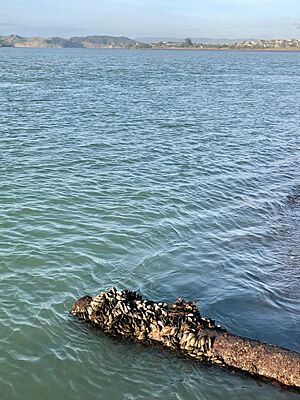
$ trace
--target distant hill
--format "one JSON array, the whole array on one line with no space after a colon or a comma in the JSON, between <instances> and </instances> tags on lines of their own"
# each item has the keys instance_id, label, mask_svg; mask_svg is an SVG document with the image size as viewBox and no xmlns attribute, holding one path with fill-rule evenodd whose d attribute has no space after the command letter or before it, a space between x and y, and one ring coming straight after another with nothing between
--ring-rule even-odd
<instances>
[{"instance_id":1,"label":"distant hill","mask_svg":"<svg viewBox=\"0 0 300 400\"><path fill-rule=\"evenodd\" d=\"M89 36L85 37L73 37L68 40L73 44L79 45L77 46L79 47L91 48L114 47L130 47L136 45L137 41L124 37L100 36L99 36Z\"/></svg>"},{"instance_id":2,"label":"distant hill","mask_svg":"<svg viewBox=\"0 0 300 400\"><path fill-rule=\"evenodd\" d=\"M13 45L9 43L8 43L4 40L6 39L0 36L0 47L13 47Z\"/></svg>"},{"instance_id":3,"label":"distant hill","mask_svg":"<svg viewBox=\"0 0 300 400\"><path fill-rule=\"evenodd\" d=\"M113 48L119 47L124 48L137 46L142 45L135 40L124 37L103 36L99 36L73 37L68 39L57 37L44 38L40 37L24 37L17 35L12 35L8 36L4 36L0 37L0 47L3 43L3 46L25 47L48 48Z\"/></svg>"},{"instance_id":4,"label":"distant hill","mask_svg":"<svg viewBox=\"0 0 300 400\"><path fill-rule=\"evenodd\" d=\"M126 37L102 36L97 35L81 37L72 37L69 39L58 37L43 38L41 37L24 37L17 35L12 35L8 36L0 36L0 47L5 47L9 46L14 47L54 48L140 48L163 49L180 49L184 48L195 49L204 49L242 50L300 50L300 40L296 39L249 40L239 41L232 41L228 39L218 39L202 38L163 40L158 41L160 38L145 38L141 41L130 39ZM151 41L146 44L146 40ZM224 41L230 41L228 44Z\"/></svg>"}]
</instances>

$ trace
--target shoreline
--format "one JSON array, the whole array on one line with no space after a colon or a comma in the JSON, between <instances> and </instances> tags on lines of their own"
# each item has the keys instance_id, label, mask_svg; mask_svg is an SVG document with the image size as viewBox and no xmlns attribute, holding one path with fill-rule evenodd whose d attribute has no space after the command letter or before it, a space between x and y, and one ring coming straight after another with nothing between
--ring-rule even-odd
<instances>
[{"instance_id":1,"label":"shoreline","mask_svg":"<svg viewBox=\"0 0 300 400\"><path fill-rule=\"evenodd\" d=\"M152 48L142 47L137 48L131 47L53 47L21 46L2 46L0 49L40 49L61 50L68 49L68 50L72 49L91 50L145 50L149 51L150 50L161 51L165 50L178 51L222 51L227 52L225 51L246 52L268 52L285 53L300 52L300 48L290 49L228 49L224 48L218 49L213 47L201 49L186 47L156 47Z\"/></svg>"},{"instance_id":2,"label":"shoreline","mask_svg":"<svg viewBox=\"0 0 300 400\"><path fill-rule=\"evenodd\" d=\"M0 45L5 46L25 48L93 48L103 49L110 48L123 49L168 50L216 51L276 51L283 52L300 51L300 39L266 39L244 40L229 43L224 40L218 43L211 39L211 42L206 41L205 43L197 42L192 42L191 38L184 41L169 40L167 41L154 41L147 43L138 40L123 36L98 35L80 36L76 36L68 38L56 36L52 37L30 36L26 37L14 34L6 36L0 36Z\"/></svg>"},{"instance_id":3,"label":"shoreline","mask_svg":"<svg viewBox=\"0 0 300 400\"><path fill-rule=\"evenodd\" d=\"M253 51L260 52L268 51L279 52L296 52L300 51L300 48L288 48L290 49L284 48L256 48L250 49L252 48L212 48L214 47L208 48L198 48L178 47L163 47L159 48L142 48L140 49L147 50L177 50L182 51L182 50L203 51L240 51L255 52Z\"/></svg>"},{"instance_id":4,"label":"shoreline","mask_svg":"<svg viewBox=\"0 0 300 400\"><path fill-rule=\"evenodd\" d=\"M239 52L300 52L300 48L216 48L212 47L206 48L177 47L151 47L153 48L143 47L136 48L134 47L104 47L106 46L100 47L56 47L34 46L1 46L0 49L8 48L21 49L81 49L90 50L97 49L104 50L102 49L113 50L148 50L163 51L167 50L176 51L217 51L226 52L230 51Z\"/></svg>"}]
</instances>

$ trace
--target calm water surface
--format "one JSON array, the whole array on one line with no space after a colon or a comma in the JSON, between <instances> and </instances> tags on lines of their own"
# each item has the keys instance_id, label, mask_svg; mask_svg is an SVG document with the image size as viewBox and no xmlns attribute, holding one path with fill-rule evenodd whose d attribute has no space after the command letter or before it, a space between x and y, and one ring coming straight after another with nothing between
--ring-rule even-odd
<instances>
[{"instance_id":1,"label":"calm water surface","mask_svg":"<svg viewBox=\"0 0 300 400\"><path fill-rule=\"evenodd\" d=\"M299 279L300 275L300 207L288 202L287 196L300 192L299 170L300 140L300 84L299 71L300 53L268 53L102 50L68 49L0 49L0 361L1 399L28 400L135 399L293 399L299 396L281 388L214 367L209 368L178 358L166 352L136 344L117 341L71 319L68 314L74 300L86 293L94 294L113 285L122 288L137 289L150 298L173 301L180 296L195 300L205 315L212 317L234 333L266 341L300 351Z\"/></svg>"}]
</instances>

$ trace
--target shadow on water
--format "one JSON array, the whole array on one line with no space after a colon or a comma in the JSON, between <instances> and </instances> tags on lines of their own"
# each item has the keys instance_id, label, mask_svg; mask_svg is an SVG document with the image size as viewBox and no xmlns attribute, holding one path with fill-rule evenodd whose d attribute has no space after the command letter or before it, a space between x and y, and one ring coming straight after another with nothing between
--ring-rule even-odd
<instances>
[{"instance_id":1,"label":"shadow on water","mask_svg":"<svg viewBox=\"0 0 300 400\"><path fill-rule=\"evenodd\" d=\"M162 347L160 344L143 342L142 343L133 339L126 339L119 336L111 335L107 335L96 326L85 321L81 321L69 315L67 324L76 332L77 338L75 343L86 342L91 342L96 345L102 343L118 354L122 353L126 354L130 354L130 358L134 358L138 362L140 358L144 362L146 358L156 359L162 361L170 367L168 368L173 368L179 365L182 370L188 373L192 371L203 377L205 380L210 379L215 376L225 381L230 380L237 380L243 385L255 385L259 388L272 388L284 394L288 393L298 395L300 394L300 388L289 387L267 378L254 376L250 373L245 372L229 367L222 367L202 361L193 360L183 355L182 353Z\"/></svg>"},{"instance_id":2,"label":"shadow on water","mask_svg":"<svg viewBox=\"0 0 300 400\"><path fill-rule=\"evenodd\" d=\"M298 278L300 278L300 214L300 186L296 186L287 197L287 206L284 215L280 221L281 229L279 229L279 239L281 240L285 250L287 263L287 268L295 270L298 275Z\"/></svg>"}]
</instances>

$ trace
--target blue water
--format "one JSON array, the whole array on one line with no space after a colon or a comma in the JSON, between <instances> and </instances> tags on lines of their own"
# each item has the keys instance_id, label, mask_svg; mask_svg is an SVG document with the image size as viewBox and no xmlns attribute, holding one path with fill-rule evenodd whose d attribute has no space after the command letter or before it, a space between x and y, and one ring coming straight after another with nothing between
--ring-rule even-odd
<instances>
[{"instance_id":1,"label":"blue water","mask_svg":"<svg viewBox=\"0 0 300 400\"><path fill-rule=\"evenodd\" d=\"M59 49L3 49L0 53L0 363L1 399L27 400L138 399L291 399L299 396L277 386L214 367L201 366L155 348L115 340L71 319L68 314L74 300L86 293L93 295L113 285L136 290L155 300L174 301L179 295L195 301L205 315L211 317L234 333L300 351L299 279L300 275L300 206L288 200L288 196L300 194L299 168L300 162L300 103L299 52L293 53Z\"/></svg>"}]
</instances>

